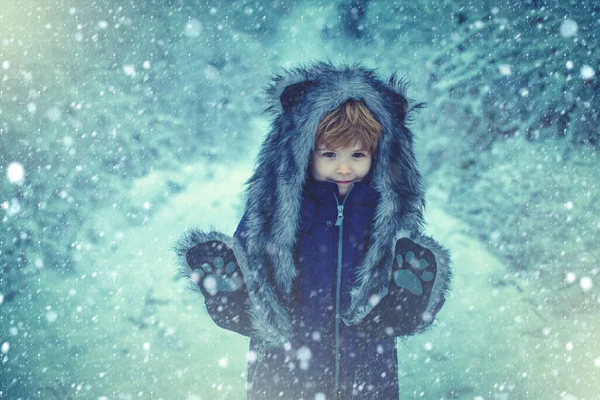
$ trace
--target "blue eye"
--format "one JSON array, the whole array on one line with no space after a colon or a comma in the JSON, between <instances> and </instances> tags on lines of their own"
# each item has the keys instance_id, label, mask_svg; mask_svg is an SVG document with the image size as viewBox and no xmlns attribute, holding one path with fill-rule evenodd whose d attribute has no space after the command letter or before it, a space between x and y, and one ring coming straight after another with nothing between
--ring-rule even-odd
<instances>
[{"instance_id":1,"label":"blue eye","mask_svg":"<svg viewBox=\"0 0 600 400\"><path fill-rule=\"evenodd\" d=\"M323 156L328 158L335 157L335 153L333 152L326 152L322 154L324 155Z\"/></svg>"},{"instance_id":2,"label":"blue eye","mask_svg":"<svg viewBox=\"0 0 600 400\"><path fill-rule=\"evenodd\" d=\"M363 153L354 153L353 156L360 158L365 157L367 156Z\"/></svg>"}]
</instances>

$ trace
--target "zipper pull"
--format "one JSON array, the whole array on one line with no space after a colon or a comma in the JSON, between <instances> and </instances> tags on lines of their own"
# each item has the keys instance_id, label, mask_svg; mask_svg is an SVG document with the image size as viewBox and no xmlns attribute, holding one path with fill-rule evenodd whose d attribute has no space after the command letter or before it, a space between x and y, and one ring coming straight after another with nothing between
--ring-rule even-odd
<instances>
[{"instance_id":1,"label":"zipper pull","mask_svg":"<svg viewBox=\"0 0 600 400\"><path fill-rule=\"evenodd\" d=\"M344 205L343 204L337 206L338 212L337 219L335 225L336 226L340 226L342 225L342 221L344 217L343 214Z\"/></svg>"}]
</instances>

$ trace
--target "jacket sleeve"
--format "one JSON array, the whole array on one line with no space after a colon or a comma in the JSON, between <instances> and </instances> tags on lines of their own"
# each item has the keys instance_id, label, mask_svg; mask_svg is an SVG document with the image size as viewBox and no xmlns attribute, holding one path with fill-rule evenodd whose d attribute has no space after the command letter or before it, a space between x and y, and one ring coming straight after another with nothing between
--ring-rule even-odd
<instances>
[{"instance_id":1,"label":"jacket sleeve","mask_svg":"<svg viewBox=\"0 0 600 400\"><path fill-rule=\"evenodd\" d=\"M190 229L181 236L175 247L180 273L188 278L190 288L194 291L201 293L205 300L206 309L214 322L222 328L236 332L245 336L250 336L251 332L250 317L248 313L250 302L246 285L241 271L245 262L244 240L242 233L245 229L245 216L240 222L236 231L232 237L216 232L203 232L195 228Z\"/></svg>"},{"instance_id":2,"label":"jacket sleeve","mask_svg":"<svg viewBox=\"0 0 600 400\"><path fill-rule=\"evenodd\" d=\"M452 276L450 268L450 253L432 238L422 235L399 235L395 243L393 267L388 292L358 326L358 330L372 337L397 336L409 336L423 332L431 326L445 302L450 289Z\"/></svg>"}]
</instances>

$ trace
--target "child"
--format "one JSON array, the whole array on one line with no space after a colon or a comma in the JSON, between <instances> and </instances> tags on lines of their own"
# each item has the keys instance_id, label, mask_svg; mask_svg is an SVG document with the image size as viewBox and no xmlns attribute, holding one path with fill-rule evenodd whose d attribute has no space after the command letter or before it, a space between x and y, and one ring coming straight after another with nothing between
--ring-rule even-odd
<instances>
[{"instance_id":1,"label":"child","mask_svg":"<svg viewBox=\"0 0 600 400\"><path fill-rule=\"evenodd\" d=\"M327 63L317 63L307 68L299 68L275 78L268 92L272 102L269 108L276 116L272 129L262 146L254 173L246 184L246 211L233 238L217 232L206 233L193 229L185 233L175 246L181 269L204 295L209 314L219 326L251 337L248 364L248 399L399 399L397 350L395 338L416 334L430 326L445 300L451 277L448 252L431 238L422 235L424 196L412 146L413 135L405 126L407 114L420 105L410 107L404 95L404 86L393 77L386 83L378 79L373 71L357 66L338 67Z\"/></svg>"}]
</instances>

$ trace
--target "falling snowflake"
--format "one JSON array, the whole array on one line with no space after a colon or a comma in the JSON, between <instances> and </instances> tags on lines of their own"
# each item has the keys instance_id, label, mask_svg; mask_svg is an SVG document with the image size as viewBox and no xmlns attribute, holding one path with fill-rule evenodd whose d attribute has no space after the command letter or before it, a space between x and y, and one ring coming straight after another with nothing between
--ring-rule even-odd
<instances>
[{"instance_id":1,"label":"falling snowflake","mask_svg":"<svg viewBox=\"0 0 600 400\"><path fill-rule=\"evenodd\" d=\"M56 321L58 316L56 312L49 310L46 315L46 319L49 323L53 323Z\"/></svg>"},{"instance_id":2,"label":"falling snowflake","mask_svg":"<svg viewBox=\"0 0 600 400\"><path fill-rule=\"evenodd\" d=\"M499 71L502 75L507 76L511 75L512 73L512 71L510 65L505 64L500 66L499 67Z\"/></svg>"},{"instance_id":3,"label":"falling snowflake","mask_svg":"<svg viewBox=\"0 0 600 400\"><path fill-rule=\"evenodd\" d=\"M594 78L595 74L594 68L588 65L583 65L580 70L580 75L582 79L586 80L590 80Z\"/></svg>"},{"instance_id":4,"label":"falling snowflake","mask_svg":"<svg viewBox=\"0 0 600 400\"><path fill-rule=\"evenodd\" d=\"M226 368L229 364L229 359L227 357L223 357L219 359L218 362L219 367L224 368Z\"/></svg>"},{"instance_id":5,"label":"falling snowflake","mask_svg":"<svg viewBox=\"0 0 600 400\"><path fill-rule=\"evenodd\" d=\"M580 279L580 287L585 291L589 291L591 288L592 290L593 284L592 279L589 277L585 276Z\"/></svg>"},{"instance_id":6,"label":"falling snowflake","mask_svg":"<svg viewBox=\"0 0 600 400\"><path fill-rule=\"evenodd\" d=\"M378 294L373 294L369 299L369 304L374 307L381 301L381 296L377 295Z\"/></svg>"},{"instance_id":7,"label":"falling snowflake","mask_svg":"<svg viewBox=\"0 0 600 400\"><path fill-rule=\"evenodd\" d=\"M576 36L578 31L578 24L574 21L570 19L565 19L561 24L560 28L560 32L561 36L567 38Z\"/></svg>"},{"instance_id":8,"label":"falling snowflake","mask_svg":"<svg viewBox=\"0 0 600 400\"><path fill-rule=\"evenodd\" d=\"M7 175L9 182L13 184L22 185L24 181L24 168L22 164L17 162L13 162L8 165L7 171Z\"/></svg>"},{"instance_id":9,"label":"falling snowflake","mask_svg":"<svg viewBox=\"0 0 600 400\"><path fill-rule=\"evenodd\" d=\"M132 65L124 65L122 68L124 73L128 76L134 78L136 75L135 67Z\"/></svg>"},{"instance_id":10,"label":"falling snowflake","mask_svg":"<svg viewBox=\"0 0 600 400\"><path fill-rule=\"evenodd\" d=\"M46 114L47 117L50 121L55 122L60 120L61 119L62 113L58 107L54 106L49 108Z\"/></svg>"},{"instance_id":11,"label":"falling snowflake","mask_svg":"<svg viewBox=\"0 0 600 400\"><path fill-rule=\"evenodd\" d=\"M188 37L198 37L201 33L202 29L202 25L200 21L194 19L190 19L185 26L184 31L184 35Z\"/></svg>"},{"instance_id":12,"label":"falling snowflake","mask_svg":"<svg viewBox=\"0 0 600 400\"><path fill-rule=\"evenodd\" d=\"M218 78L219 76L219 70L213 66L211 65L207 65L204 69L204 75L206 79L213 80Z\"/></svg>"}]
</instances>

